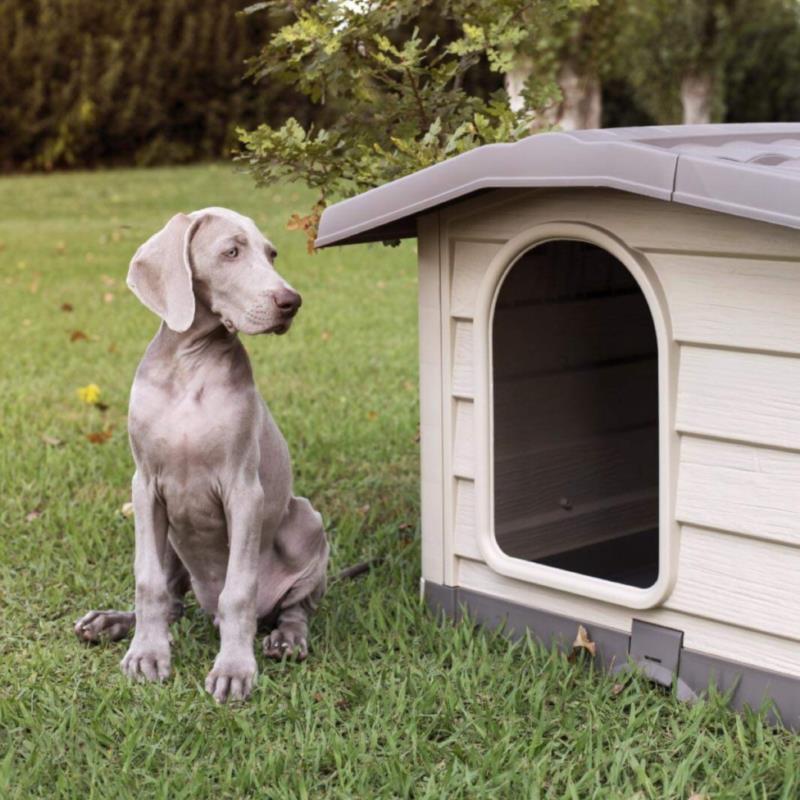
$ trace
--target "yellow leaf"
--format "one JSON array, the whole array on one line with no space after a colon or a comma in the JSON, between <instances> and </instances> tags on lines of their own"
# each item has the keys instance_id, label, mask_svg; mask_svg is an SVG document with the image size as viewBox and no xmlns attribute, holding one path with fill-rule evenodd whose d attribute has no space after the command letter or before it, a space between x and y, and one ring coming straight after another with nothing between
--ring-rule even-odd
<instances>
[{"instance_id":1,"label":"yellow leaf","mask_svg":"<svg viewBox=\"0 0 800 800\"><path fill-rule=\"evenodd\" d=\"M101 392L100 388L96 384L92 383L86 386L78 388L76 391L80 399L85 403L91 405L97 404L100 400Z\"/></svg>"}]
</instances>

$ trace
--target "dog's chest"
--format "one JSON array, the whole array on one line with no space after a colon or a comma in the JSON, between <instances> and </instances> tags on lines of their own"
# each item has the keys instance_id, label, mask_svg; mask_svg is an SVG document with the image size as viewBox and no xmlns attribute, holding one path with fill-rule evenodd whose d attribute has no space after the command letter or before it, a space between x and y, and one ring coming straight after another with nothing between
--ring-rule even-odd
<instances>
[{"instance_id":1,"label":"dog's chest","mask_svg":"<svg viewBox=\"0 0 800 800\"><path fill-rule=\"evenodd\" d=\"M137 466L155 478L158 484L178 495L196 497L210 491L217 493L228 472L227 465L241 457L242 443L253 437L244 436L244 431L253 429L252 411L249 404L229 388L216 381L203 381L199 377L183 386L146 384L133 387L129 423L131 443Z\"/></svg>"}]
</instances>

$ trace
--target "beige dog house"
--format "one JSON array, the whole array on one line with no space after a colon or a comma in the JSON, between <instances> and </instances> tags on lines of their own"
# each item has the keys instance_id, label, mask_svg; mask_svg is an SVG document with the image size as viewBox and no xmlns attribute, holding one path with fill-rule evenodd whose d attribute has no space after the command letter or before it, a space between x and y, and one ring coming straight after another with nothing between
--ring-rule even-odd
<instances>
[{"instance_id":1,"label":"beige dog house","mask_svg":"<svg viewBox=\"0 0 800 800\"><path fill-rule=\"evenodd\" d=\"M422 472L422 569L424 594L431 604L455 615L464 607L481 622L571 642L579 622L587 628L605 664L634 658L662 682L676 675L683 691L703 690L710 680L734 689L734 703L758 706L765 696L774 698L787 725L800 726L800 124L767 124L625 129L537 135L515 144L486 146L333 206L322 217L317 246L418 237Z\"/></svg>"}]
</instances>

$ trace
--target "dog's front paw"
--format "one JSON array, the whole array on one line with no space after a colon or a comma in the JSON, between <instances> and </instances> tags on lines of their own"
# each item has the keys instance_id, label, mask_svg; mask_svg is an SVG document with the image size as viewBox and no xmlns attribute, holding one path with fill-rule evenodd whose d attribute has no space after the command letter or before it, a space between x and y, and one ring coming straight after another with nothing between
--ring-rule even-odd
<instances>
[{"instance_id":1,"label":"dog's front paw","mask_svg":"<svg viewBox=\"0 0 800 800\"><path fill-rule=\"evenodd\" d=\"M137 640L136 633L130 646L120 665L124 673L131 679L153 681L164 681L169 677L171 659L169 641L158 642Z\"/></svg>"},{"instance_id":2,"label":"dog's front paw","mask_svg":"<svg viewBox=\"0 0 800 800\"><path fill-rule=\"evenodd\" d=\"M229 656L221 654L217 656L213 667L206 678L205 687L218 703L224 703L229 700L244 700L248 698L255 683L257 675L256 661L252 654Z\"/></svg>"}]
</instances>

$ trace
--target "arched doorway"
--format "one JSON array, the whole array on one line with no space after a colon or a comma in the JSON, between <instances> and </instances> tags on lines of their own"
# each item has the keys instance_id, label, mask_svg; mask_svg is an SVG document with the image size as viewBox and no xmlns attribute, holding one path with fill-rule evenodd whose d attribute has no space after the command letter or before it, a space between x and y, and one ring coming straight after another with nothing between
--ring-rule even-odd
<instances>
[{"instance_id":1,"label":"arched doorway","mask_svg":"<svg viewBox=\"0 0 800 800\"><path fill-rule=\"evenodd\" d=\"M537 245L518 259L505 276L496 298L492 324L494 527L498 548L513 558L644 589L656 582L659 570L659 448L658 349L654 323L645 297L635 278L620 261L601 247L580 241L556 240Z\"/></svg>"}]
</instances>

